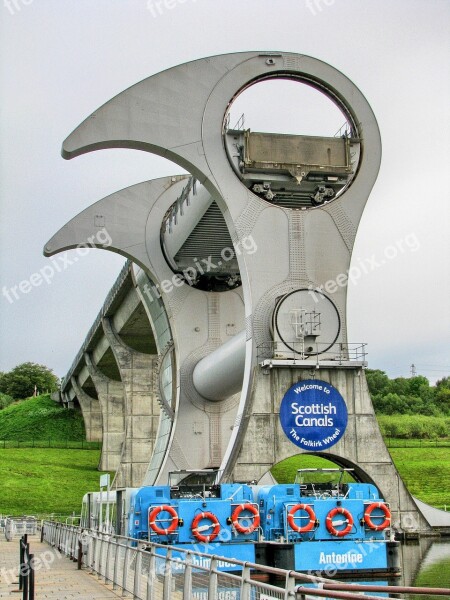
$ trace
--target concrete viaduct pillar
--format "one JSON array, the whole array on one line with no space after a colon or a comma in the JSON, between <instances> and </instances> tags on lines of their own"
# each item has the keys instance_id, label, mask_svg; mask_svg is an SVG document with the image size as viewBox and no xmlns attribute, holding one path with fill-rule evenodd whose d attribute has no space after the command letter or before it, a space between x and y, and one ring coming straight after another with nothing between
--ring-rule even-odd
<instances>
[{"instance_id":1,"label":"concrete viaduct pillar","mask_svg":"<svg viewBox=\"0 0 450 600\"><path fill-rule=\"evenodd\" d=\"M103 437L103 431L101 407L99 401L93 398L82 389L77 380L73 375L71 378L71 383L81 408L85 425L87 441L102 441Z\"/></svg>"},{"instance_id":2,"label":"concrete viaduct pillar","mask_svg":"<svg viewBox=\"0 0 450 600\"><path fill-rule=\"evenodd\" d=\"M159 406L153 391L153 372L157 365L157 356L141 353L129 347L121 340L109 318L104 318L102 322L103 330L114 356L121 375L124 394L125 424L125 434L120 463L115 479L114 485L118 487L139 487L142 483L152 454L159 421Z\"/></svg>"},{"instance_id":3,"label":"concrete viaduct pillar","mask_svg":"<svg viewBox=\"0 0 450 600\"><path fill-rule=\"evenodd\" d=\"M116 471L120 464L125 434L124 387L122 382L116 381L109 378L101 372L93 362L89 353L85 353L84 355L87 368L90 376L95 386L98 396L102 414L103 439L101 459L100 460L99 469L103 471Z\"/></svg>"},{"instance_id":4,"label":"concrete viaduct pillar","mask_svg":"<svg viewBox=\"0 0 450 600\"><path fill-rule=\"evenodd\" d=\"M389 499L393 519L392 523L396 529L413 530L427 530L428 524L418 509L394 465L381 434L370 397L364 370L360 368L298 368L276 367L263 369L258 366L255 370L251 402L245 421L242 444L236 456L234 468L230 478L234 480L260 479L275 464L291 456L306 453L318 455L344 467L354 469L357 480L372 483L379 487L383 497ZM291 442L282 430L279 413L284 391L294 384L311 377L318 381L326 381L339 390L345 400L348 412L348 425L342 438L329 449L318 452L316 447L309 452L299 448Z\"/></svg>"},{"instance_id":5,"label":"concrete viaduct pillar","mask_svg":"<svg viewBox=\"0 0 450 600\"><path fill-rule=\"evenodd\" d=\"M69 394L65 393L63 393L62 396L63 403L67 409L73 409L74 407L73 399L70 398Z\"/></svg>"}]
</instances>

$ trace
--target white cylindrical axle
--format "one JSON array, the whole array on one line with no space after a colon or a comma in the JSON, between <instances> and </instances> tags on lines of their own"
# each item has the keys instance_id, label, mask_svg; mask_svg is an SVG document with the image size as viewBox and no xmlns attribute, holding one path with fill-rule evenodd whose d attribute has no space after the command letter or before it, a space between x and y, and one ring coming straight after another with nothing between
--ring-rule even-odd
<instances>
[{"instance_id":1,"label":"white cylindrical axle","mask_svg":"<svg viewBox=\"0 0 450 600\"><path fill-rule=\"evenodd\" d=\"M199 361L195 367L193 373L193 379L194 385L199 394L205 398L214 401L218 401L223 400L240 391L242 387L245 361L245 352L246 332L243 331L233 337L206 357Z\"/></svg>"}]
</instances>

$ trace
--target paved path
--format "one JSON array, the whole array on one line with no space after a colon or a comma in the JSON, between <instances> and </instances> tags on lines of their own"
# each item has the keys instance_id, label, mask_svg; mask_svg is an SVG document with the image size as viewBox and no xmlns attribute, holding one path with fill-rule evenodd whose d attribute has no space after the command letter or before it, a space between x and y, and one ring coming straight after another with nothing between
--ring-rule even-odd
<instances>
[{"instance_id":1,"label":"paved path","mask_svg":"<svg viewBox=\"0 0 450 600\"><path fill-rule=\"evenodd\" d=\"M53 599L60 600L75 598L79 600L98 600L117 599L122 593L112 591L111 586L107 586L86 570L77 571L77 564L45 543L39 543L39 536L27 536L30 544L30 551L35 555L37 569L35 573L35 600ZM21 600L22 594L17 592L18 588L19 538L14 538L12 542L7 542L4 537L0 537L0 600Z\"/></svg>"}]
</instances>

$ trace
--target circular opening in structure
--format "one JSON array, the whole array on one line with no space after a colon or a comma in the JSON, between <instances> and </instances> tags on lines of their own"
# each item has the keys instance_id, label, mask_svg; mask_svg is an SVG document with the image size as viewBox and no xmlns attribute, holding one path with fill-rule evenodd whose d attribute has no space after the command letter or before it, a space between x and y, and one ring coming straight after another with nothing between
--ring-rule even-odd
<instances>
[{"instance_id":1,"label":"circular opening in structure","mask_svg":"<svg viewBox=\"0 0 450 600\"><path fill-rule=\"evenodd\" d=\"M213 292L223 292L233 290L241 285L241 280L237 256L241 250L240 246L235 248L223 215L219 207L207 189L192 177L180 179L170 190L174 201L164 215L160 231L161 248L168 265L176 276L166 283L166 289L173 290L172 285L178 287L184 283L196 289ZM252 251L248 243L242 242L242 250Z\"/></svg>"},{"instance_id":2,"label":"circular opening in structure","mask_svg":"<svg viewBox=\"0 0 450 600\"><path fill-rule=\"evenodd\" d=\"M280 75L252 83L237 94L230 104L224 120L224 135L226 151L233 168L243 183L254 193L262 199L285 208L300 209L312 208L334 200L349 186L357 171L360 153L360 146L355 124L352 119L349 109L320 84L284 75Z\"/></svg>"},{"instance_id":3,"label":"circular opening in structure","mask_svg":"<svg viewBox=\"0 0 450 600\"><path fill-rule=\"evenodd\" d=\"M294 357L304 355L309 356L325 354L335 343L341 330L341 319L336 305L327 297L322 294L304 288L290 292L279 299L274 312L274 323L278 339Z\"/></svg>"},{"instance_id":4,"label":"circular opening in structure","mask_svg":"<svg viewBox=\"0 0 450 600\"><path fill-rule=\"evenodd\" d=\"M317 472L312 471L303 475L313 482L322 483L341 477L340 473L328 471L318 471L325 469L338 469L341 467L337 463L319 456L306 453L292 456L280 462L273 466L270 472L279 484L285 484L294 483L299 476L298 471L304 469L317 469ZM341 483L345 483L358 481L353 472L347 470L342 473Z\"/></svg>"},{"instance_id":5,"label":"circular opening in structure","mask_svg":"<svg viewBox=\"0 0 450 600\"><path fill-rule=\"evenodd\" d=\"M230 128L244 128L259 132L313 136L334 137L343 127L348 126L348 119L341 109L324 93L301 81L283 78L277 78L257 82L244 89L233 101L228 111Z\"/></svg>"}]
</instances>

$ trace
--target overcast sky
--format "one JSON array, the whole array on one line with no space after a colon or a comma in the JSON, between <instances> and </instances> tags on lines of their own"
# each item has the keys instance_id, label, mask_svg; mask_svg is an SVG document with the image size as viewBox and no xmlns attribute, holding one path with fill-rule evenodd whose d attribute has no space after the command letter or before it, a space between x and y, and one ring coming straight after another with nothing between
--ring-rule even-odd
<instances>
[{"instance_id":1,"label":"overcast sky","mask_svg":"<svg viewBox=\"0 0 450 600\"><path fill-rule=\"evenodd\" d=\"M327 62L347 75L366 96L377 118L383 142L383 158L380 173L359 227L352 264L369 267L349 290L349 341L367 341L370 367L386 370L390 376L409 376L411 364L431 380L450 374L450 235L449 147L450 131L450 1L443 0L0 0L0 89L1 93L0 184L1 228L0 253L0 370L5 371L26 360L46 364L60 377L66 373L124 260L109 252L92 250L83 258L71 251L48 282L33 278L51 263L41 252L46 241L73 216L103 196L138 182L183 171L165 159L132 150L104 150L66 161L60 157L61 142L91 112L125 88L168 67L206 56L248 50L282 50L306 54ZM273 130L272 121L295 112L298 101L284 92L266 102L264 113L251 93L247 99L246 124L257 130ZM321 123L331 128L337 118L320 98L309 103L302 133L321 134Z\"/></svg>"}]
</instances>

